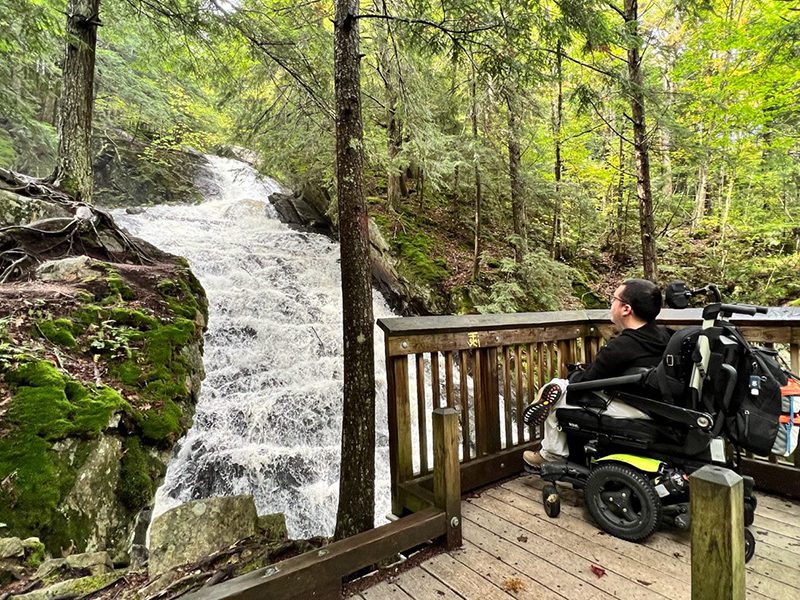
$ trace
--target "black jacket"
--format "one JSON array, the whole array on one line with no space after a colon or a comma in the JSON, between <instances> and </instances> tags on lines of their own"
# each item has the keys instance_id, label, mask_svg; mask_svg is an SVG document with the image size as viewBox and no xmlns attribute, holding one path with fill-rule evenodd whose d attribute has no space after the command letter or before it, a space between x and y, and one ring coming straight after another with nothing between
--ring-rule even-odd
<instances>
[{"instance_id":1,"label":"black jacket","mask_svg":"<svg viewBox=\"0 0 800 600\"><path fill-rule=\"evenodd\" d=\"M590 364L586 370L573 373L569 378L571 383L595 380L622 375L626 370L637 367L655 367L660 361L664 351L673 331L664 327L651 322L637 329L626 329L616 337L611 339L598 353L594 362Z\"/></svg>"}]
</instances>

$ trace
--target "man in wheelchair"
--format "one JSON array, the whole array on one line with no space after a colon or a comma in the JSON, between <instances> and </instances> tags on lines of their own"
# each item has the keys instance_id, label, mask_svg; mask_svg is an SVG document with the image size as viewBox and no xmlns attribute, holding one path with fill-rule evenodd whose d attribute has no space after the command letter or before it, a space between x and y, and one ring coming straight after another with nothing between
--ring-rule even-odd
<instances>
[{"instance_id":1,"label":"man in wheelchair","mask_svg":"<svg viewBox=\"0 0 800 600\"><path fill-rule=\"evenodd\" d=\"M595 360L585 369L577 369L571 373L568 380L556 379L541 388L537 402L528 406L523 416L527 424L536 426L544 424L544 434L540 452L524 452L524 461L530 467L537 468L547 461L565 461L568 455L567 435L558 425L556 410L567 407L565 389L568 383L587 382L619 376L632 369L655 367L660 361L670 337L673 332L654 323L662 307L662 295L659 287L649 281L641 279L629 279L618 286L610 300L611 321L622 332L599 351ZM634 419L650 419L647 414L623 402L613 401L605 409L604 413L607 417Z\"/></svg>"},{"instance_id":2,"label":"man in wheelchair","mask_svg":"<svg viewBox=\"0 0 800 600\"><path fill-rule=\"evenodd\" d=\"M751 346L728 319L734 314L754 315L768 311L762 307L722 304L716 285L689 291L681 281L667 287L667 304L673 308L687 308L690 296L710 293L716 301L704 307L701 326L687 327L674 334L654 324L661 307L661 293L653 283L642 280L628 280L616 289L611 305L611 320L623 331L600 351L595 362L584 371L571 373L569 380L554 380L542 388L539 398L522 413L528 425L545 425L541 451L524 453L525 468L546 480L542 495L547 515L557 517L561 507L556 481L584 490L588 511L603 530L622 539L639 542L647 538L664 521L685 529L690 526L688 474L706 464L715 464L739 471L739 458L742 448L763 456L774 450L779 422L790 375L779 365L776 352ZM744 477L744 526L752 525L756 505L752 478ZM745 559L752 558L755 546L753 535L745 528ZM790 401L789 423L797 417Z\"/></svg>"}]
</instances>

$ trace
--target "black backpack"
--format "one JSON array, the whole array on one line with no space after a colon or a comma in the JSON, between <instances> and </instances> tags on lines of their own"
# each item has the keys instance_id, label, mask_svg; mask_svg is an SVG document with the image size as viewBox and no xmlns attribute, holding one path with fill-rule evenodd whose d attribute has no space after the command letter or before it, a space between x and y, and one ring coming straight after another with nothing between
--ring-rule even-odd
<instances>
[{"instance_id":1,"label":"black backpack","mask_svg":"<svg viewBox=\"0 0 800 600\"><path fill-rule=\"evenodd\" d=\"M745 342L745 349L737 371L739 375L732 404L725 423L729 439L735 444L758 455L767 455L771 452L778 430L778 423L781 410L781 387L788 383L787 375L778 362L777 352L769 349L753 347Z\"/></svg>"}]
</instances>

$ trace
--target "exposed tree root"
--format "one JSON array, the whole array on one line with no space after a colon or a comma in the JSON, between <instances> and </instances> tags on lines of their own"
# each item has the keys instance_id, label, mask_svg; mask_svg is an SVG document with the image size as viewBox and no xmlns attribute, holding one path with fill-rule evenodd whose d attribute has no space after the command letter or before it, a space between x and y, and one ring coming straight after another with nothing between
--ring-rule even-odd
<instances>
[{"instance_id":1,"label":"exposed tree root","mask_svg":"<svg viewBox=\"0 0 800 600\"><path fill-rule=\"evenodd\" d=\"M129 264L146 264L155 262L142 245L119 228L110 214L89 204L77 201L47 182L0 168L0 189L59 206L67 210L72 216L45 219L25 225L16 225L0 228L0 283L29 279L37 266L41 262L77 255L86 255L96 259Z\"/></svg>"}]
</instances>

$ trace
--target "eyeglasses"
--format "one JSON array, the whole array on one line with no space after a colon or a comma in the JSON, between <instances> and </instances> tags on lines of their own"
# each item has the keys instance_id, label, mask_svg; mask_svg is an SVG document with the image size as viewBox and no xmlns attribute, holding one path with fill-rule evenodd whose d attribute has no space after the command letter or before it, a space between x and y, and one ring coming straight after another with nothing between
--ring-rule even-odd
<instances>
[{"instance_id":1,"label":"eyeglasses","mask_svg":"<svg viewBox=\"0 0 800 600\"><path fill-rule=\"evenodd\" d=\"M612 295L611 297L610 304L614 304L613 303L614 300L618 301L623 304L628 304L625 300L621 298L616 296L617 295Z\"/></svg>"}]
</instances>

